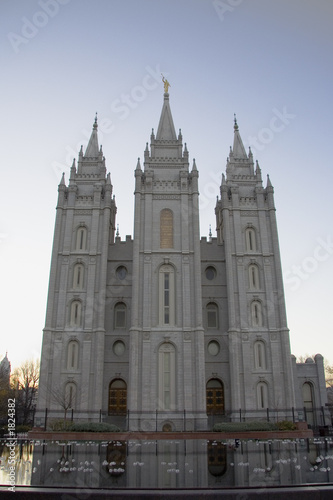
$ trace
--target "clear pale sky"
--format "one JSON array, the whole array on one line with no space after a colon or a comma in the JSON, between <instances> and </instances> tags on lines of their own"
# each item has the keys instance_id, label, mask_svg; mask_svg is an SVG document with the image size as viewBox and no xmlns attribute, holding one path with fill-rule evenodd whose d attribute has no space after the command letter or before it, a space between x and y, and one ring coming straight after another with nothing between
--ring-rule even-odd
<instances>
[{"instance_id":1,"label":"clear pale sky","mask_svg":"<svg viewBox=\"0 0 333 500\"><path fill-rule=\"evenodd\" d=\"M199 171L202 236L207 236L210 223L215 236L215 203L233 136L233 117L236 112L240 132L247 148L251 143L255 159L259 161L265 184L268 173L274 187L292 352L297 356L320 352L333 363L332 280L333 276L332 173L332 105L333 3L329 0L2 0L0 4L1 68L1 195L0 199L1 357L7 352L13 368L28 357L39 358L44 324L58 185L64 170L68 182L69 168L81 145L86 145L97 111L99 123L99 137L111 176L118 209L117 220L122 238L133 233L133 205L134 171L138 157L142 157L152 129L157 129L163 98L162 72L170 82L170 102L176 130L181 129L190 154L190 163L194 157Z\"/></svg>"}]
</instances>

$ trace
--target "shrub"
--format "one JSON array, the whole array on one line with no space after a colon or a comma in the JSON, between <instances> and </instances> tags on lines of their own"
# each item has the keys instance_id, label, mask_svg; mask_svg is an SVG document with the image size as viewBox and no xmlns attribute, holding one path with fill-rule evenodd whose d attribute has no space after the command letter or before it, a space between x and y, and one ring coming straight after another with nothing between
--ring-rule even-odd
<instances>
[{"instance_id":1,"label":"shrub","mask_svg":"<svg viewBox=\"0 0 333 500\"><path fill-rule=\"evenodd\" d=\"M113 424L104 423L92 422L80 422L76 423L73 423L68 430L70 431L77 432L120 432L120 428Z\"/></svg>"},{"instance_id":2,"label":"shrub","mask_svg":"<svg viewBox=\"0 0 333 500\"><path fill-rule=\"evenodd\" d=\"M296 424L291 421L284 420L284 421L277 422L277 424L276 424L279 430L284 431L295 430L296 428Z\"/></svg>"},{"instance_id":3,"label":"shrub","mask_svg":"<svg viewBox=\"0 0 333 500\"><path fill-rule=\"evenodd\" d=\"M53 431L67 431L71 427L72 423L73 422L61 419L49 419L48 422L48 428Z\"/></svg>"},{"instance_id":4,"label":"shrub","mask_svg":"<svg viewBox=\"0 0 333 500\"><path fill-rule=\"evenodd\" d=\"M228 422L218 423L213 426L213 431L218 432L233 432L254 431L268 431L277 430L277 427L275 423L262 421L250 421L248 422Z\"/></svg>"}]
</instances>

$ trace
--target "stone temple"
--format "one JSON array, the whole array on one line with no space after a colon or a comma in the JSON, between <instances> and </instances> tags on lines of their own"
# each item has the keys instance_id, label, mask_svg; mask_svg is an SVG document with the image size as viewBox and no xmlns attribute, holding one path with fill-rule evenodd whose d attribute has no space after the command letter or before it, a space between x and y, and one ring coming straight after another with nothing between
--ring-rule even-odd
<instances>
[{"instance_id":1,"label":"stone temple","mask_svg":"<svg viewBox=\"0 0 333 500\"><path fill-rule=\"evenodd\" d=\"M80 420L118 422L123 428L149 430L179 430L186 418L187 431L209 428L212 415L231 420L267 418L267 414L282 419L306 420L313 425L325 425L327 403L322 355L299 365L290 350L273 187L268 176L264 186L260 167L243 145L236 118L234 124L234 136L216 205L216 237L200 238L198 170L194 159L190 164L188 151L180 132L176 134L169 102L169 93L165 91L161 114L156 135L153 131L145 149L143 165L138 160L134 174L134 236L122 241L116 231L116 204L110 177L98 139L98 126L96 118L87 148L79 152L77 164L73 161L68 186L63 175L59 185L46 317L42 348L40 385L36 422L42 423L46 408L51 418L69 410Z\"/></svg>"}]
</instances>

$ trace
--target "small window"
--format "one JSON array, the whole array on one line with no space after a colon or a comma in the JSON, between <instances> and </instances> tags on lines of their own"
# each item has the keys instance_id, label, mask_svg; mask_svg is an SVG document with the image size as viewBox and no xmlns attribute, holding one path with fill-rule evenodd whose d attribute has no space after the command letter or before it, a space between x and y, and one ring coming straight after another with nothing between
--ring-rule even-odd
<instances>
[{"instance_id":1,"label":"small window","mask_svg":"<svg viewBox=\"0 0 333 500\"><path fill-rule=\"evenodd\" d=\"M80 227L79 227L77 231L76 246L76 250L86 250L87 240L87 231L86 227L82 226Z\"/></svg>"},{"instance_id":2,"label":"small window","mask_svg":"<svg viewBox=\"0 0 333 500\"><path fill-rule=\"evenodd\" d=\"M214 267L212 266L208 266L205 271L205 275L208 280L213 280L216 276L216 271Z\"/></svg>"},{"instance_id":3,"label":"small window","mask_svg":"<svg viewBox=\"0 0 333 500\"><path fill-rule=\"evenodd\" d=\"M252 228L247 228L246 231L245 235L246 241L246 248L248 252L251 252L256 251L256 239L255 230Z\"/></svg>"},{"instance_id":4,"label":"small window","mask_svg":"<svg viewBox=\"0 0 333 500\"><path fill-rule=\"evenodd\" d=\"M114 310L114 327L117 328L126 328L126 306L124 303L120 302L115 305Z\"/></svg>"},{"instance_id":5,"label":"small window","mask_svg":"<svg viewBox=\"0 0 333 500\"><path fill-rule=\"evenodd\" d=\"M119 280L124 280L126 278L127 274L127 270L125 266L119 266L116 271L116 275Z\"/></svg>"},{"instance_id":6,"label":"small window","mask_svg":"<svg viewBox=\"0 0 333 500\"><path fill-rule=\"evenodd\" d=\"M264 382L259 382L257 386L257 401L258 409L264 409L268 408L268 391L267 384Z\"/></svg>"},{"instance_id":7,"label":"small window","mask_svg":"<svg viewBox=\"0 0 333 500\"><path fill-rule=\"evenodd\" d=\"M125 350L125 345L123 341L119 340L117 340L113 345L113 351L116 356L121 356L124 354Z\"/></svg>"},{"instance_id":8,"label":"small window","mask_svg":"<svg viewBox=\"0 0 333 500\"><path fill-rule=\"evenodd\" d=\"M84 272L84 266L81 264L76 264L74 268L73 279L73 288L76 289L81 289L83 288Z\"/></svg>"},{"instance_id":9,"label":"small window","mask_svg":"<svg viewBox=\"0 0 333 500\"><path fill-rule=\"evenodd\" d=\"M210 303L206 305L207 321L207 326L208 328L217 329L218 327L218 306L214 303Z\"/></svg>"},{"instance_id":10,"label":"small window","mask_svg":"<svg viewBox=\"0 0 333 500\"><path fill-rule=\"evenodd\" d=\"M81 302L79 301L73 301L71 305L70 325L73 326L80 326L81 324Z\"/></svg>"},{"instance_id":11,"label":"small window","mask_svg":"<svg viewBox=\"0 0 333 500\"><path fill-rule=\"evenodd\" d=\"M78 367L78 359L79 347L77 341L70 341L68 345L67 352L67 369L70 370L76 370Z\"/></svg>"},{"instance_id":12,"label":"small window","mask_svg":"<svg viewBox=\"0 0 333 500\"><path fill-rule=\"evenodd\" d=\"M216 340L213 340L209 342L207 348L208 352L211 356L215 356L219 354L220 349L220 345L219 344Z\"/></svg>"},{"instance_id":13,"label":"small window","mask_svg":"<svg viewBox=\"0 0 333 500\"><path fill-rule=\"evenodd\" d=\"M251 312L252 326L256 327L261 326L262 326L262 310L261 303L258 301L253 301L251 305Z\"/></svg>"},{"instance_id":14,"label":"small window","mask_svg":"<svg viewBox=\"0 0 333 500\"><path fill-rule=\"evenodd\" d=\"M266 369L266 351L264 342L260 341L256 341L254 345L254 354L255 368L258 369Z\"/></svg>"},{"instance_id":15,"label":"small window","mask_svg":"<svg viewBox=\"0 0 333 500\"><path fill-rule=\"evenodd\" d=\"M64 400L65 405L63 405L66 410L75 408L76 398L76 386L74 383L70 382L66 384L65 393L65 402Z\"/></svg>"},{"instance_id":16,"label":"small window","mask_svg":"<svg viewBox=\"0 0 333 500\"><path fill-rule=\"evenodd\" d=\"M259 283L259 271L257 265L253 264L249 266L249 281L250 287L252 290L256 290L260 288Z\"/></svg>"}]
</instances>

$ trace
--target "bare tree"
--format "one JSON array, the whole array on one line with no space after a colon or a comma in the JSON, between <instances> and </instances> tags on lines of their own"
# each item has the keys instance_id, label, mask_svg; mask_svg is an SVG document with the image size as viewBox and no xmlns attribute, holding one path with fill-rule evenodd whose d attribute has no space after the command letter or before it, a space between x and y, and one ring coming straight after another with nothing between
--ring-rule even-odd
<instances>
[{"instance_id":1,"label":"bare tree","mask_svg":"<svg viewBox=\"0 0 333 500\"><path fill-rule=\"evenodd\" d=\"M11 385L15 395L16 403L16 409L18 417L24 425L32 423L33 414L36 404L39 380L39 371L40 369L39 360L34 360L30 359L22 363L20 367L14 369L14 371L11 377Z\"/></svg>"}]
</instances>

